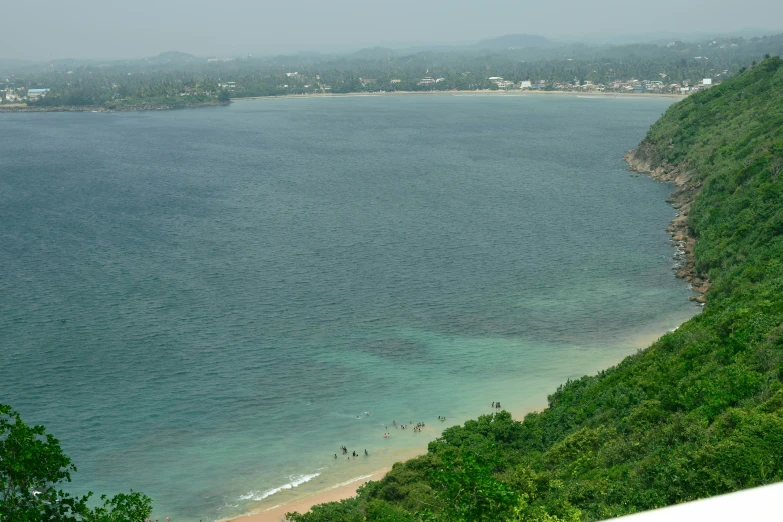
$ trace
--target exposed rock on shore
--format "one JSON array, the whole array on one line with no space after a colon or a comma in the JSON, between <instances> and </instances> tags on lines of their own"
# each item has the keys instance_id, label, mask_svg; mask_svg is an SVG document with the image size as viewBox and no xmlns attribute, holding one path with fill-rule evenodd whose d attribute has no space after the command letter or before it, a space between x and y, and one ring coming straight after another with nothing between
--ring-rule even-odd
<instances>
[{"instance_id":1,"label":"exposed rock on shore","mask_svg":"<svg viewBox=\"0 0 783 522\"><path fill-rule=\"evenodd\" d=\"M696 237L688 222L688 214L692 204L702 187L701 181L695 178L693 171L688 169L688 164L672 165L665 161L658 161L646 140L641 143L639 147L628 152L624 157L630 171L648 175L657 181L675 184L675 189L667 199L678 212L677 216L671 223L667 229L677 250L674 267L676 277L682 278L689 282L692 288L701 295L690 298L701 303L706 303L705 294L709 291L711 283L705 274L698 273L695 268L694 248L696 241Z\"/></svg>"}]
</instances>

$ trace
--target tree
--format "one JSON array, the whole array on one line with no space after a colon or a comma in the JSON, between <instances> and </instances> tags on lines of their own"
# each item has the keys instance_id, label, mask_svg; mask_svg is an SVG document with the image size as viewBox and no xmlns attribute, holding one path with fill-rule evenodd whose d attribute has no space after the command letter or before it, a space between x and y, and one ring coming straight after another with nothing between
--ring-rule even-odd
<instances>
[{"instance_id":1,"label":"tree","mask_svg":"<svg viewBox=\"0 0 783 522\"><path fill-rule=\"evenodd\" d=\"M230 93L226 90L224 89L219 92L218 97L218 101L222 103L229 103L231 98Z\"/></svg>"},{"instance_id":2,"label":"tree","mask_svg":"<svg viewBox=\"0 0 783 522\"><path fill-rule=\"evenodd\" d=\"M71 481L71 472L78 471L62 450L57 439L46 432L43 426L28 426L10 406L0 404L0 520L18 522L38 522L43 520L61 522L139 522L150 516L152 501L144 494L132 491L128 494L120 494L110 499L102 495L103 506L92 509L88 505L92 492L82 497L75 497L59 489L63 484Z\"/></svg>"},{"instance_id":3,"label":"tree","mask_svg":"<svg viewBox=\"0 0 783 522\"><path fill-rule=\"evenodd\" d=\"M444 452L441 466L432 473L432 480L437 497L445 508L440 514L430 517L440 522L495 521L507 519L519 504L520 497L511 487L495 478L492 472L499 464L491 459L468 450L456 451L451 450Z\"/></svg>"}]
</instances>

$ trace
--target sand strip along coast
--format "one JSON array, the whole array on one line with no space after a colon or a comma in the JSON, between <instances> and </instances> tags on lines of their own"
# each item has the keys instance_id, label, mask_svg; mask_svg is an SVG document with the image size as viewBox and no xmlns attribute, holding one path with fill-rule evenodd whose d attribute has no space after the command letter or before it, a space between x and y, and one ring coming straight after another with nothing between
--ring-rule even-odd
<instances>
[{"instance_id":1,"label":"sand strip along coast","mask_svg":"<svg viewBox=\"0 0 783 522\"><path fill-rule=\"evenodd\" d=\"M294 512L303 513L309 511L314 505L330 502L335 502L355 496L358 488L368 482L381 480L391 468L386 467L371 474L304 497L266 510L228 519L228 522L285 522L285 513ZM643 334L628 340L630 347L641 349L648 347L661 337L655 334ZM541 411L549 406L545 397L540 403L532 408L528 407L522 409L514 408L510 410L514 418L521 421L527 414ZM610 366L618 364L626 357L623 356L612 362ZM405 459L414 458L418 454L412 454Z\"/></svg>"},{"instance_id":2,"label":"sand strip along coast","mask_svg":"<svg viewBox=\"0 0 783 522\"><path fill-rule=\"evenodd\" d=\"M659 97L680 99L688 96L683 94L659 93L649 93L599 92L591 91L587 92L573 91L530 91L526 90L506 91L482 90L478 91L458 90L445 90L441 91L390 91L368 92L287 94L271 96L239 97L230 99L232 103L237 102L255 100L268 100L292 98L319 98L352 97L395 96L436 96L440 95L463 96L499 96L504 97L527 96L551 96L606 97L624 98L626 97L661 98Z\"/></svg>"},{"instance_id":3,"label":"sand strip along coast","mask_svg":"<svg viewBox=\"0 0 783 522\"><path fill-rule=\"evenodd\" d=\"M310 510L312 506L323 503L338 501L355 496L357 489L369 481L378 481L386 474L389 468L385 468L376 472L372 475L359 478L346 484L339 485L286 504L268 509L264 511L239 517L231 520L234 522L276 522L285 521L285 514L289 512L298 512L302 513Z\"/></svg>"}]
</instances>

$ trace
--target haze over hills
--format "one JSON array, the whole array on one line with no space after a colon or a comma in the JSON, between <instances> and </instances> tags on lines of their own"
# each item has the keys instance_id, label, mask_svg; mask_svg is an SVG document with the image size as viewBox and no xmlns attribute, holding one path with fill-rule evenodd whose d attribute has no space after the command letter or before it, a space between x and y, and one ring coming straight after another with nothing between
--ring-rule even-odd
<instances>
[{"instance_id":1,"label":"haze over hills","mask_svg":"<svg viewBox=\"0 0 783 522\"><path fill-rule=\"evenodd\" d=\"M500 50L512 49L533 48L546 48L555 46L555 43L542 36L537 35L519 34L510 34L494 38L482 40L470 47L477 49Z\"/></svg>"},{"instance_id":2,"label":"haze over hills","mask_svg":"<svg viewBox=\"0 0 783 522\"><path fill-rule=\"evenodd\" d=\"M562 43L583 43L591 45L613 45L646 44L664 45L672 41L698 41L713 38L725 38L732 37L752 39L783 32L783 27L777 28L758 28L747 28L731 31L707 31L699 29L687 32L679 31L655 31L639 33L619 33L615 34L605 33L588 33L576 36L563 36L556 40Z\"/></svg>"},{"instance_id":3,"label":"haze over hills","mask_svg":"<svg viewBox=\"0 0 783 522\"><path fill-rule=\"evenodd\" d=\"M255 58L291 57L316 58L339 57L343 58L374 59L428 52L445 53L487 51L517 51L524 50L541 53L539 57L546 56L546 52L558 49L621 47L631 45L664 46L673 41L693 42L732 37L750 39L776 34L776 32L759 29L745 29L726 33L711 33L698 31L693 33L665 32L609 35L605 34L553 39L534 34L511 34L485 39L472 43L436 43L411 45L407 44L395 45L390 43L356 49L347 48L340 50L316 50L271 54L253 54ZM88 64L130 63L140 61L153 65L170 65L196 63L211 57L234 58L245 58L249 55L233 54L197 54L173 50L142 58L112 58L92 59L61 57L49 60L27 60L10 57L0 57L0 70L17 69L45 64L53 66L72 67Z\"/></svg>"},{"instance_id":4,"label":"haze over hills","mask_svg":"<svg viewBox=\"0 0 783 522\"><path fill-rule=\"evenodd\" d=\"M191 54L178 51L170 51L166 52L163 52L156 56L144 59L149 63L154 64L180 64L189 63L197 61L203 61L203 60Z\"/></svg>"}]
</instances>

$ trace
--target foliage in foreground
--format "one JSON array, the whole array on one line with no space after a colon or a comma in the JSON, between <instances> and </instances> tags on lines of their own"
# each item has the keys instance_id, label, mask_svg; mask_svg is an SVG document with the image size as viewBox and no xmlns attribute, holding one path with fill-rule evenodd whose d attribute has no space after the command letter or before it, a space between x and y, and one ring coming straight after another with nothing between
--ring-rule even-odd
<instances>
[{"instance_id":1,"label":"foliage in foreground","mask_svg":"<svg viewBox=\"0 0 783 522\"><path fill-rule=\"evenodd\" d=\"M152 501L144 494L132 491L128 494L119 494L111 498L102 495L100 506L90 508L92 492L82 497L74 497L58 488L71 480L70 474L77 469L62 451L56 438L46 432L43 426L29 426L23 422L19 414L6 405L0 404L0 521L17 522L140 522L150 516Z\"/></svg>"},{"instance_id":2,"label":"foliage in foreground","mask_svg":"<svg viewBox=\"0 0 783 522\"><path fill-rule=\"evenodd\" d=\"M379 521L586 521L599 520L783 480L783 207L783 60L775 56L717 87L675 104L651 129L643 144L654 165L680 165L693 172L703 188L689 214L689 225L698 240L695 252L698 271L708 274L713 286L704 312L611 369L564 384L549 399L549 408L517 422L506 412L486 416L446 430L421 457L395 465L383 480L366 484L355 498L316 506L309 514L288 514L292 522Z\"/></svg>"}]
</instances>

